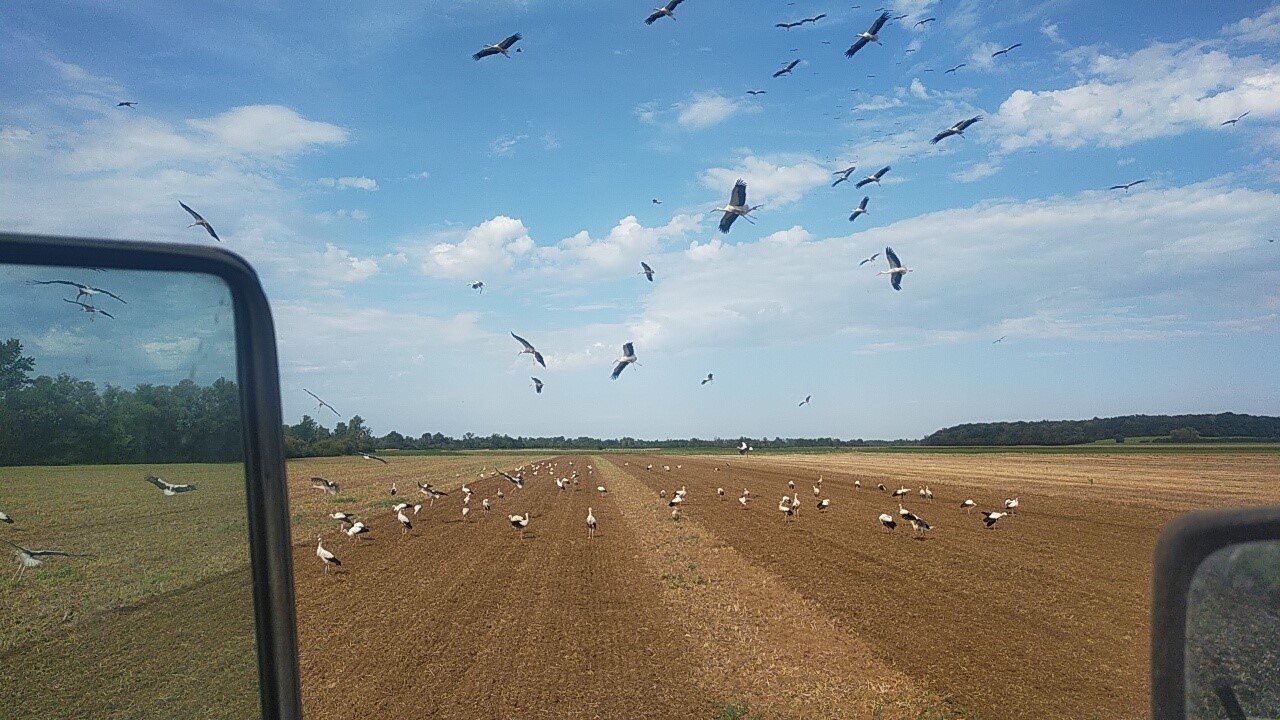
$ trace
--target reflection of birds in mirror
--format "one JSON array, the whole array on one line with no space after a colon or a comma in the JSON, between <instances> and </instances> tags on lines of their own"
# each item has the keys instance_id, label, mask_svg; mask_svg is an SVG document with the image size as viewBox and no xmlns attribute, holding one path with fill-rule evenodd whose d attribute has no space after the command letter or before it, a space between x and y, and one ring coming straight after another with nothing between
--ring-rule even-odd
<instances>
[{"instance_id":1,"label":"reflection of birds in mirror","mask_svg":"<svg viewBox=\"0 0 1280 720\"><path fill-rule=\"evenodd\" d=\"M180 200L180 205L194 218L195 222L191 223L188 228L199 225L205 228L209 235L219 242L222 242L213 228L202 216Z\"/></svg>"},{"instance_id":2,"label":"reflection of birds in mirror","mask_svg":"<svg viewBox=\"0 0 1280 720\"><path fill-rule=\"evenodd\" d=\"M305 388L303 388L306 393L319 402L316 408L317 411L326 407L339 417L343 416L334 408L315 394Z\"/></svg>"},{"instance_id":3,"label":"reflection of birds in mirror","mask_svg":"<svg viewBox=\"0 0 1280 720\"><path fill-rule=\"evenodd\" d=\"M52 280L50 281L27 281L31 285L54 285L58 284L74 287L78 290L77 294L74 299L78 301L83 297L91 297L98 294L109 296L123 303L128 304L123 299L111 292L103 289L88 285L65 280Z\"/></svg>"},{"instance_id":4,"label":"reflection of birds in mirror","mask_svg":"<svg viewBox=\"0 0 1280 720\"><path fill-rule=\"evenodd\" d=\"M80 307L84 311L90 314L92 320L92 316L103 315L109 318L114 319L113 315L94 306L81 302L63 298L64 302L74 304Z\"/></svg>"},{"instance_id":5,"label":"reflection of birds in mirror","mask_svg":"<svg viewBox=\"0 0 1280 720\"><path fill-rule=\"evenodd\" d=\"M167 496L172 496L177 494L196 490L195 484L173 484L163 480L159 477L148 475L145 480L159 489Z\"/></svg>"}]
</instances>

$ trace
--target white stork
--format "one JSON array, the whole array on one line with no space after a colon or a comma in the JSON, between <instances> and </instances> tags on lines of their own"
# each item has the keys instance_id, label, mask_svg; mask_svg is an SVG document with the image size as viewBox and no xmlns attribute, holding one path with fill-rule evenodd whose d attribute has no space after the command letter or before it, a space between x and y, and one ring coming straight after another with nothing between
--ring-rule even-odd
<instances>
[{"instance_id":1,"label":"white stork","mask_svg":"<svg viewBox=\"0 0 1280 720\"><path fill-rule=\"evenodd\" d=\"M881 44L878 34L890 17L888 13L884 12L874 21L867 31L860 33L854 43L846 50L845 55L848 58L852 58L856 53L870 42Z\"/></svg>"},{"instance_id":2,"label":"white stork","mask_svg":"<svg viewBox=\"0 0 1280 720\"><path fill-rule=\"evenodd\" d=\"M388 461L381 457L367 452L356 452L364 459L370 461L376 461L380 462L384 464L389 464Z\"/></svg>"},{"instance_id":3,"label":"white stork","mask_svg":"<svg viewBox=\"0 0 1280 720\"><path fill-rule=\"evenodd\" d=\"M527 353L532 355L537 363L546 369L546 365L542 355L533 345L523 338L511 332L512 337L522 344L523 348L518 354L523 354Z\"/></svg>"},{"instance_id":4,"label":"white stork","mask_svg":"<svg viewBox=\"0 0 1280 720\"><path fill-rule=\"evenodd\" d=\"M636 274L644 275L649 282L653 282L653 279L655 272L645 261L641 261L642 271Z\"/></svg>"},{"instance_id":5,"label":"white stork","mask_svg":"<svg viewBox=\"0 0 1280 720\"><path fill-rule=\"evenodd\" d=\"M859 189L869 184L874 183L879 186L882 178L891 168L891 166L885 166L873 174L867 176L856 184L855 187Z\"/></svg>"},{"instance_id":6,"label":"white stork","mask_svg":"<svg viewBox=\"0 0 1280 720\"><path fill-rule=\"evenodd\" d=\"M524 516L516 515L509 515L508 519L512 526L518 533L519 539L523 540L524 533L529 523L530 515L527 510Z\"/></svg>"},{"instance_id":7,"label":"white stork","mask_svg":"<svg viewBox=\"0 0 1280 720\"><path fill-rule=\"evenodd\" d=\"M867 206L869 202L869 196L864 196L857 208L852 210L848 220L852 222L858 217L864 214L868 213ZM868 262L875 257L873 257L863 262Z\"/></svg>"},{"instance_id":8,"label":"white stork","mask_svg":"<svg viewBox=\"0 0 1280 720\"><path fill-rule=\"evenodd\" d=\"M742 509L747 509L749 499L748 495L744 494L737 499Z\"/></svg>"},{"instance_id":9,"label":"white stork","mask_svg":"<svg viewBox=\"0 0 1280 720\"><path fill-rule=\"evenodd\" d=\"M999 519L1010 514L1006 512L1002 513L997 511L983 511L982 513L984 520L983 520L987 528L991 529Z\"/></svg>"},{"instance_id":10,"label":"white stork","mask_svg":"<svg viewBox=\"0 0 1280 720\"><path fill-rule=\"evenodd\" d=\"M727 234L733 223L738 217L742 217L750 223L755 223L750 214L762 205L748 206L746 198L746 184L742 179L738 179L733 187L729 202L726 206L715 209L709 212L720 212L724 213L719 223L718 228L721 233Z\"/></svg>"},{"instance_id":11,"label":"white stork","mask_svg":"<svg viewBox=\"0 0 1280 720\"><path fill-rule=\"evenodd\" d=\"M791 73L801 60L797 59L790 62L774 73L772 77L777 78Z\"/></svg>"},{"instance_id":12,"label":"white stork","mask_svg":"<svg viewBox=\"0 0 1280 720\"><path fill-rule=\"evenodd\" d=\"M1013 497L1015 498L1006 499L1004 503L1007 513L1008 514L1012 514L1018 508L1019 504L1018 497Z\"/></svg>"},{"instance_id":13,"label":"white stork","mask_svg":"<svg viewBox=\"0 0 1280 720\"><path fill-rule=\"evenodd\" d=\"M471 508L465 504L462 508L462 521L467 523L469 516Z\"/></svg>"},{"instance_id":14,"label":"white stork","mask_svg":"<svg viewBox=\"0 0 1280 720\"><path fill-rule=\"evenodd\" d=\"M852 165L843 170L834 172L831 174L841 176L832 183L831 187L834 187L848 180L851 173L856 169L856 165Z\"/></svg>"},{"instance_id":15,"label":"white stork","mask_svg":"<svg viewBox=\"0 0 1280 720\"><path fill-rule=\"evenodd\" d=\"M713 373L708 373L706 377L700 381L700 385L704 385L713 382Z\"/></svg>"},{"instance_id":16,"label":"white stork","mask_svg":"<svg viewBox=\"0 0 1280 720\"><path fill-rule=\"evenodd\" d=\"M862 266L869 263L874 261L879 257L880 253L878 252L867 258L860 261L859 266Z\"/></svg>"},{"instance_id":17,"label":"white stork","mask_svg":"<svg viewBox=\"0 0 1280 720\"><path fill-rule=\"evenodd\" d=\"M149 483L161 490L165 496L172 496L177 494L196 490L195 484L173 484L163 480L155 476L148 475L145 479Z\"/></svg>"},{"instance_id":18,"label":"white stork","mask_svg":"<svg viewBox=\"0 0 1280 720\"><path fill-rule=\"evenodd\" d=\"M117 295L108 291L88 285L65 280L53 280L51 281L28 281L28 285L53 285L57 284L66 285L76 288L78 292L74 299L78 301L82 297L87 297L92 298L93 295L102 294L111 297L123 303L128 303Z\"/></svg>"},{"instance_id":19,"label":"white stork","mask_svg":"<svg viewBox=\"0 0 1280 720\"><path fill-rule=\"evenodd\" d=\"M830 505L830 498L824 498L817 503L817 509L821 512L825 512Z\"/></svg>"},{"instance_id":20,"label":"white stork","mask_svg":"<svg viewBox=\"0 0 1280 720\"><path fill-rule=\"evenodd\" d=\"M605 494L607 493L607 489L605 486L601 485L596 488L597 492L601 494Z\"/></svg>"},{"instance_id":21,"label":"white stork","mask_svg":"<svg viewBox=\"0 0 1280 720\"><path fill-rule=\"evenodd\" d=\"M478 294L482 294L485 287L485 282L478 280L470 283L470 288L478 291Z\"/></svg>"},{"instance_id":22,"label":"white stork","mask_svg":"<svg viewBox=\"0 0 1280 720\"><path fill-rule=\"evenodd\" d=\"M919 539L923 539L925 533L933 528L923 519L913 514L907 518Z\"/></svg>"},{"instance_id":23,"label":"white stork","mask_svg":"<svg viewBox=\"0 0 1280 720\"><path fill-rule=\"evenodd\" d=\"M957 122L951 127L940 132L930 140L930 144L936 144L942 140L952 136L963 136L964 131L972 125L982 120L983 116L976 116Z\"/></svg>"},{"instance_id":24,"label":"white stork","mask_svg":"<svg viewBox=\"0 0 1280 720\"><path fill-rule=\"evenodd\" d=\"M717 490L717 494L720 498L722 501L724 498L726 493L723 487L718 487Z\"/></svg>"},{"instance_id":25,"label":"white stork","mask_svg":"<svg viewBox=\"0 0 1280 720\"><path fill-rule=\"evenodd\" d=\"M855 480L854 482L854 486L855 490L857 490L861 489L861 485L860 480Z\"/></svg>"},{"instance_id":26,"label":"white stork","mask_svg":"<svg viewBox=\"0 0 1280 720\"><path fill-rule=\"evenodd\" d=\"M195 221L186 227L193 227L198 225L204 227L210 236L216 240L222 242L210 224L198 213L181 201L180 204L185 211L189 213Z\"/></svg>"},{"instance_id":27,"label":"white stork","mask_svg":"<svg viewBox=\"0 0 1280 720\"><path fill-rule=\"evenodd\" d=\"M341 562L333 553L323 547L323 537L318 535L318 542L316 551L316 555L322 560L324 567L324 574L327 575L330 565L340 566Z\"/></svg>"},{"instance_id":28,"label":"white stork","mask_svg":"<svg viewBox=\"0 0 1280 720\"><path fill-rule=\"evenodd\" d=\"M482 508L486 514L490 512L492 507L492 502L487 498L482 499Z\"/></svg>"},{"instance_id":29,"label":"white stork","mask_svg":"<svg viewBox=\"0 0 1280 720\"><path fill-rule=\"evenodd\" d=\"M881 525L890 531L895 529L897 524L893 517L885 512L879 515L878 519Z\"/></svg>"},{"instance_id":30,"label":"white stork","mask_svg":"<svg viewBox=\"0 0 1280 720\"><path fill-rule=\"evenodd\" d=\"M821 492L821 488L817 485L812 486L812 490L814 497L818 497Z\"/></svg>"},{"instance_id":31,"label":"white stork","mask_svg":"<svg viewBox=\"0 0 1280 720\"><path fill-rule=\"evenodd\" d=\"M1022 46L1022 43L1016 43L996 51L990 56L994 58L1001 55L1006 55L1012 50Z\"/></svg>"},{"instance_id":32,"label":"white stork","mask_svg":"<svg viewBox=\"0 0 1280 720\"><path fill-rule=\"evenodd\" d=\"M630 364L634 364L639 365L632 342L627 342L622 347L622 355L614 361L617 363L610 376L612 380L616 380L625 368Z\"/></svg>"},{"instance_id":33,"label":"white stork","mask_svg":"<svg viewBox=\"0 0 1280 720\"><path fill-rule=\"evenodd\" d=\"M332 519L337 520L344 526L354 524L356 521L354 515L344 511L339 511L329 514Z\"/></svg>"},{"instance_id":34,"label":"white stork","mask_svg":"<svg viewBox=\"0 0 1280 720\"><path fill-rule=\"evenodd\" d=\"M901 498L906 496L910 492L908 487L900 487L890 495L895 498Z\"/></svg>"},{"instance_id":35,"label":"white stork","mask_svg":"<svg viewBox=\"0 0 1280 720\"><path fill-rule=\"evenodd\" d=\"M589 507L586 519L586 523L589 533L589 538L594 538L595 533L597 526L597 521L592 511L592 507Z\"/></svg>"},{"instance_id":36,"label":"white stork","mask_svg":"<svg viewBox=\"0 0 1280 720\"><path fill-rule=\"evenodd\" d=\"M41 566L44 562L39 558L52 556L67 557L88 557L84 554L55 550L39 550L26 548L6 540L4 542L14 548L15 556L20 564L11 579L12 582L28 569Z\"/></svg>"},{"instance_id":37,"label":"white stork","mask_svg":"<svg viewBox=\"0 0 1280 720\"><path fill-rule=\"evenodd\" d=\"M14 524L15 521L6 513L0 510L0 521L9 524Z\"/></svg>"},{"instance_id":38,"label":"white stork","mask_svg":"<svg viewBox=\"0 0 1280 720\"><path fill-rule=\"evenodd\" d=\"M742 455L749 453L752 447L745 442L746 441L741 441L737 451Z\"/></svg>"},{"instance_id":39,"label":"white stork","mask_svg":"<svg viewBox=\"0 0 1280 720\"><path fill-rule=\"evenodd\" d=\"M644 21L646 25L651 25L659 19L665 17L675 20L674 9L684 0L670 0L664 6L654 9L648 17Z\"/></svg>"},{"instance_id":40,"label":"white stork","mask_svg":"<svg viewBox=\"0 0 1280 720\"><path fill-rule=\"evenodd\" d=\"M783 495L778 506L778 510L783 513L782 517L785 522L794 516L794 509L789 496Z\"/></svg>"},{"instance_id":41,"label":"white stork","mask_svg":"<svg viewBox=\"0 0 1280 720\"><path fill-rule=\"evenodd\" d=\"M971 511L976 504L972 499L967 499L960 503L960 507L967 512Z\"/></svg>"},{"instance_id":42,"label":"white stork","mask_svg":"<svg viewBox=\"0 0 1280 720\"><path fill-rule=\"evenodd\" d=\"M369 528L361 521L356 521L351 527L344 531L349 536L359 540L360 536L369 532Z\"/></svg>"},{"instance_id":43,"label":"white stork","mask_svg":"<svg viewBox=\"0 0 1280 720\"><path fill-rule=\"evenodd\" d=\"M407 533L412 530L413 526L409 517L404 512L404 507L396 511L396 516L402 527L402 534Z\"/></svg>"},{"instance_id":44,"label":"white stork","mask_svg":"<svg viewBox=\"0 0 1280 720\"><path fill-rule=\"evenodd\" d=\"M477 61L489 56L499 54L509 58L510 56L508 52L512 45L522 39L522 35L519 32L506 38L496 45L487 45L481 50L472 55L473 59Z\"/></svg>"},{"instance_id":45,"label":"white stork","mask_svg":"<svg viewBox=\"0 0 1280 720\"><path fill-rule=\"evenodd\" d=\"M891 285L896 291L900 291L901 287L902 278L904 274L913 271L909 268L904 267L896 254L891 247L886 247L885 254L889 264L889 269L877 273L877 276L882 275L890 275L891 281Z\"/></svg>"},{"instance_id":46,"label":"white stork","mask_svg":"<svg viewBox=\"0 0 1280 720\"><path fill-rule=\"evenodd\" d=\"M305 392L318 402L316 409L317 412L323 408L329 408L338 418L343 416L332 406L318 396L307 389L303 388Z\"/></svg>"}]
</instances>

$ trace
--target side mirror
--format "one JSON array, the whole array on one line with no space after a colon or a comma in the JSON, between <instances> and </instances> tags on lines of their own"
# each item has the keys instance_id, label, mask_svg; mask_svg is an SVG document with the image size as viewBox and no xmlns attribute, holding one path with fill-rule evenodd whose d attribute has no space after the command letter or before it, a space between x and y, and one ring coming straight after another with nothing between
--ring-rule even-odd
<instances>
[{"instance_id":1,"label":"side mirror","mask_svg":"<svg viewBox=\"0 0 1280 720\"><path fill-rule=\"evenodd\" d=\"M1177 518L1163 530L1157 545L1154 578L1152 630L1152 716L1154 720L1211 719L1243 720L1280 718L1280 507L1241 510L1196 512Z\"/></svg>"},{"instance_id":2,"label":"side mirror","mask_svg":"<svg viewBox=\"0 0 1280 720\"><path fill-rule=\"evenodd\" d=\"M253 270L239 257L216 248L0 234L0 564L0 627L0 685L5 705L32 717L301 717L280 395L274 329L264 293Z\"/></svg>"}]
</instances>

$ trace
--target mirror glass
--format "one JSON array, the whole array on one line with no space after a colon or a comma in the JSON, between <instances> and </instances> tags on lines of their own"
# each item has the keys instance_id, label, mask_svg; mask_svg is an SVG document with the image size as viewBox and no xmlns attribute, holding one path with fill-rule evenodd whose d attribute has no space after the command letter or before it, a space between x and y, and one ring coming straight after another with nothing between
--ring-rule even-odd
<instances>
[{"instance_id":1,"label":"mirror glass","mask_svg":"<svg viewBox=\"0 0 1280 720\"><path fill-rule=\"evenodd\" d=\"M221 279L209 275L108 269L2 265L0 269L0 560L0 689L4 707L31 718L243 718L260 714L234 316L230 291Z\"/></svg>"},{"instance_id":2,"label":"mirror glass","mask_svg":"<svg viewBox=\"0 0 1280 720\"><path fill-rule=\"evenodd\" d=\"M1280 718L1280 539L1235 544L1215 552L1202 562L1193 578L1188 595L1185 660L1187 717L1200 719Z\"/></svg>"}]
</instances>

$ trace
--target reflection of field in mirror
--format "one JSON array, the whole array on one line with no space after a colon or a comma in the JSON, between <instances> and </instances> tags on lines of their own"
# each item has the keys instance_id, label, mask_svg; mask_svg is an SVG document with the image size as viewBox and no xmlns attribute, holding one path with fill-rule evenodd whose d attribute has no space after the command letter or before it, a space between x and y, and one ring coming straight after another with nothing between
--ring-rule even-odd
<instances>
[{"instance_id":1,"label":"reflection of field in mirror","mask_svg":"<svg viewBox=\"0 0 1280 720\"><path fill-rule=\"evenodd\" d=\"M1280 455L1273 452L1067 454L1009 452L984 454L847 453L746 456L681 454L544 455L554 463L517 490L491 470L511 470L534 455L408 457L387 453L388 465L349 457L295 461L289 466L304 703L309 717L338 718L365 698L377 698L381 718L566 717L726 717L726 707L750 707L745 717L1147 717L1152 550L1161 526L1187 509L1280 503ZM891 533L877 523L879 513L898 514L898 503L875 487L909 487L904 505L933 524L927 539L918 542L905 522ZM414 530L404 535L390 507L397 501L421 501L415 481L430 482L452 493L413 517ZM373 528L363 541L343 536L329 512L354 512ZM463 483L494 504L492 514L461 518ZM1017 513L987 531L977 510L998 508L1012 495L1021 500ZM317 533L343 562L326 576L315 553ZM780 496L798 494L804 508L786 523L776 509ZM518 540L506 516L526 511L532 518L525 541ZM683 486L689 491L678 520L671 519L670 494ZM309 487L313 474L340 484L336 497ZM820 476L831 509L817 513L812 488ZM558 491L553 481L578 470L581 485ZM600 523L598 536L589 540L584 522L588 506ZM332 650L335 636L357 651L360 661ZM747 510L736 501L745 486L753 492ZM966 514L959 502L972 496L979 508ZM931 503L917 494L927 484L936 496Z\"/></svg>"},{"instance_id":2,"label":"reflection of field in mirror","mask_svg":"<svg viewBox=\"0 0 1280 720\"><path fill-rule=\"evenodd\" d=\"M44 564L20 571L14 548L3 544L6 571L0 581L0 685L6 688L6 702L32 717L242 717L257 712L257 674L242 464L0 467L0 507L14 522L0 526L0 538L31 550L60 550L77 555L40 557ZM145 479L150 474L174 484L195 484L196 490L168 496Z\"/></svg>"}]
</instances>

